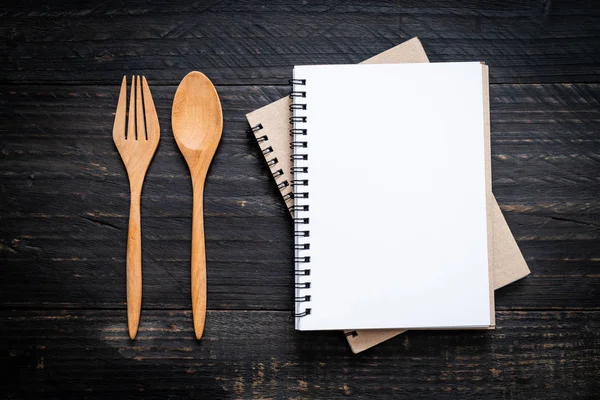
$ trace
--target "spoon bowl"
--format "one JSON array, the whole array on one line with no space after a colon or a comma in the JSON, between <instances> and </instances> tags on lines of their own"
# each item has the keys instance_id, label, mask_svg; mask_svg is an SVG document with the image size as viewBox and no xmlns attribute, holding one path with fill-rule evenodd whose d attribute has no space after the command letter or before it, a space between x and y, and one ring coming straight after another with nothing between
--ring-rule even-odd
<instances>
[{"instance_id":1,"label":"spoon bowl","mask_svg":"<svg viewBox=\"0 0 600 400\"><path fill-rule=\"evenodd\" d=\"M211 81L201 72L194 71L185 76L177 89L172 110L172 127L175 138L180 149L184 148L193 151L205 149L207 153L215 150L221 137L223 121L221 106L217 92Z\"/></svg>"}]
</instances>

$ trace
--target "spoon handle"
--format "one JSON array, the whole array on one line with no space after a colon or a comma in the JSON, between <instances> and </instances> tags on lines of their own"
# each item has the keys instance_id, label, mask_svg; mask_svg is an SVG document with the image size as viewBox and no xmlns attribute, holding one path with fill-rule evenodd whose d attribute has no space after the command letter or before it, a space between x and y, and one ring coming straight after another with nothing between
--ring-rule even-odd
<instances>
[{"instance_id":1,"label":"spoon handle","mask_svg":"<svg viewBox=\"0 0 600 400\"><path fill-rule=\"evenodd\" d=\"M192 309L195 335L197 339L201 339L205 325L206 307L207 298L206 289L206 266L205 243L203 209L203 198L204 182L193 182L193 208L192 231L191 279L192 285L191 289L192 293Z\"/></svg>"},{"instance_id":2,"label":"spoon handle","mask_svg":"<svg viewBox=\"0 0 600 400\"><path fill-rule=\"evenodd\" d=\"M133 187L131 189L130 209L127 248L127 305L128 325L129 335L132 340L136 337L140 319L142 295L142 273L141 250L141 234L140 211L141 188Z\"/></svg>"}]
</instances>

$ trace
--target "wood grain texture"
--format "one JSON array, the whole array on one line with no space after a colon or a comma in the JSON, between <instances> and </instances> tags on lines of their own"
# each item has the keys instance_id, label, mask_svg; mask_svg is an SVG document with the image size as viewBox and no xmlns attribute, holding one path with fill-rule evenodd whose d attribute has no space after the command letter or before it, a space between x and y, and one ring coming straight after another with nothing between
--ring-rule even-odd
<instances>
[{"instance_id":1,"label":"wood grain texture","mask_svg":"<svg viewBox=\"0 0 600 400\"><path fill-rule=\"evenodd\" d=\"M124 73L142 71L152 82L175 84L191 70L202 70L217 84L285 83L290 76L294 64L321 63L356 63L412 37L419 36L431 61L484 61L490 66L491 82L597 82L600 51L595 40L600 33L600 10L594 1L558 2L468 1L440 6L437 1L407 2L352 2L332 1L302 4L287 1L265 2L252 0L190 3L161 1L150 4L139 2L126 10L115 0L102 4L72 1L38 10L27 9L18 4L2 4L0 34L7 39L0 46L0 60L4 66L0 82L54 82L111 84Z\"/></svg>"},{"instance_id":2,"label":"wood grain texture","mask_svg":"<svg viewBox=\"0 0 600 400\"><path fill-rule=\"evenodd\" d=\"M240 0L186 2L156 1L109 2L65 1L40 4L11 0L0 3L0 120L0 345L4 375L0 387L4 398L121 398L335 398L347 396L358 398L595 398L599 388L600 246L600 3L586 0L566 1L461 0L457 2L409 1L328 1L312 2ZM410 332L356 356L338 332L299 333L293 330L292 224L245 119L245 114L285 95L294 63L355 63L416 35L420 37L431 61L485 61L490 64L493 190L532 271L531 276L496 292L497 330L488 332ZM213 79L222 103L224 124L222 140L209 172L204 201L208 293L206 333L202 342L195 342L191 323L190 261L192 190L188 169L171 133L171 106L177 83L191 70L200 69ZM144 269L143 311L138 338L134 344L127 337L125 267L129 190L125 169L110 138L122 75L144 74L150 82L161 128L161 143L146 177L141 207Z\"/></svg>"},{"instance_id":3,"label":"wood grain texture","mask_svg":"<svg viewBox=\"0 0 600 400\"><path fill-rule=\"evenodd\" d=\"M599 342L600 313L592 311L498 312L498 329L487 332L410 332L358 355L352 355L345 347L345 339L336 332L294 332L292 312L213 311L208 313L205 337L200 343L194 340L189 311L145 311L137 341L127 340L124 315L116 311L3 311L0 316L5 328L0 331L1 340L12 345L6 356L9 375L3 387L12 397L27 397L40 390L63 397L85 393L85 398L101 398L127 392L131 398L166 398L188 397L227 398L385 398L409 396L416 399L470 397L509 398L540 398L589 397L600 390L596 366L600 360ZM25 379L28 385L17 385Z\"/></svg>"}]
</instances>

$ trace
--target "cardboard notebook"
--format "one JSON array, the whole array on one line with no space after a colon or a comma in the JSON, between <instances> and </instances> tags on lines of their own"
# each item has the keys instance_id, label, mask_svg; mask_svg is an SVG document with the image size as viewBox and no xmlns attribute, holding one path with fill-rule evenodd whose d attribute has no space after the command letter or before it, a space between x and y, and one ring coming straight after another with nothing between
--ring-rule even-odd
<instances>
[{"instance_id":1,"label":"cardboard notebook","mask_svg":"<svg viewBox=\"0 0 600 400\"><path fill-rule=\"evenodd\" d=\"M292 179L290 157L292 153L290 146L291 139L289 133L291 112L289 108L291 100L286 97L248 114L247 118L261 148L285 202L289 207L293 205L292 190L290 186ZM524 277L529 274L529 270L494 197L489 193L487 204L488 225L491 230L490 262L493 279L493 287L497 289ZM426 63L428 59L419 40L414 38L364 62L375 64L410 63ZM347 340L354 354L360 352L406 331L397 329L346 330ZM489 141L489 98L488 87L486 83L484 95L484 118L486 129L486 136ZM486 179L491 187L491 165L487 156L486 165Z\"/></svg>"}]
</instances>

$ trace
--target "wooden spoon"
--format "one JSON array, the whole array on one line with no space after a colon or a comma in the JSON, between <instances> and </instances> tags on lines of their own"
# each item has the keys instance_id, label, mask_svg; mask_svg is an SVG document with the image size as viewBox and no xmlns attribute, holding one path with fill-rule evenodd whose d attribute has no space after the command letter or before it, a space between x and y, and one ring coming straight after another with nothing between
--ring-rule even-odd
<instances>
[{"instance_id":1,"label":"wooden spoon","mask_svg":"<svg viewBox=\"0 0 600 400\"><path fill-rule=\"evenodd\" d=\"M204 330L206 310L206 264L203 213L203 193L206 175L222 135L223 119L220 101L215 88L209 79L202 73L194 71L186 75L180 84L176 92L172 109L172 127L175 140L187 163L190 171L193 189L192 251L191 257L192 307L195 334L197 339L201 338Z\"/></svg>"}]
</instances>

